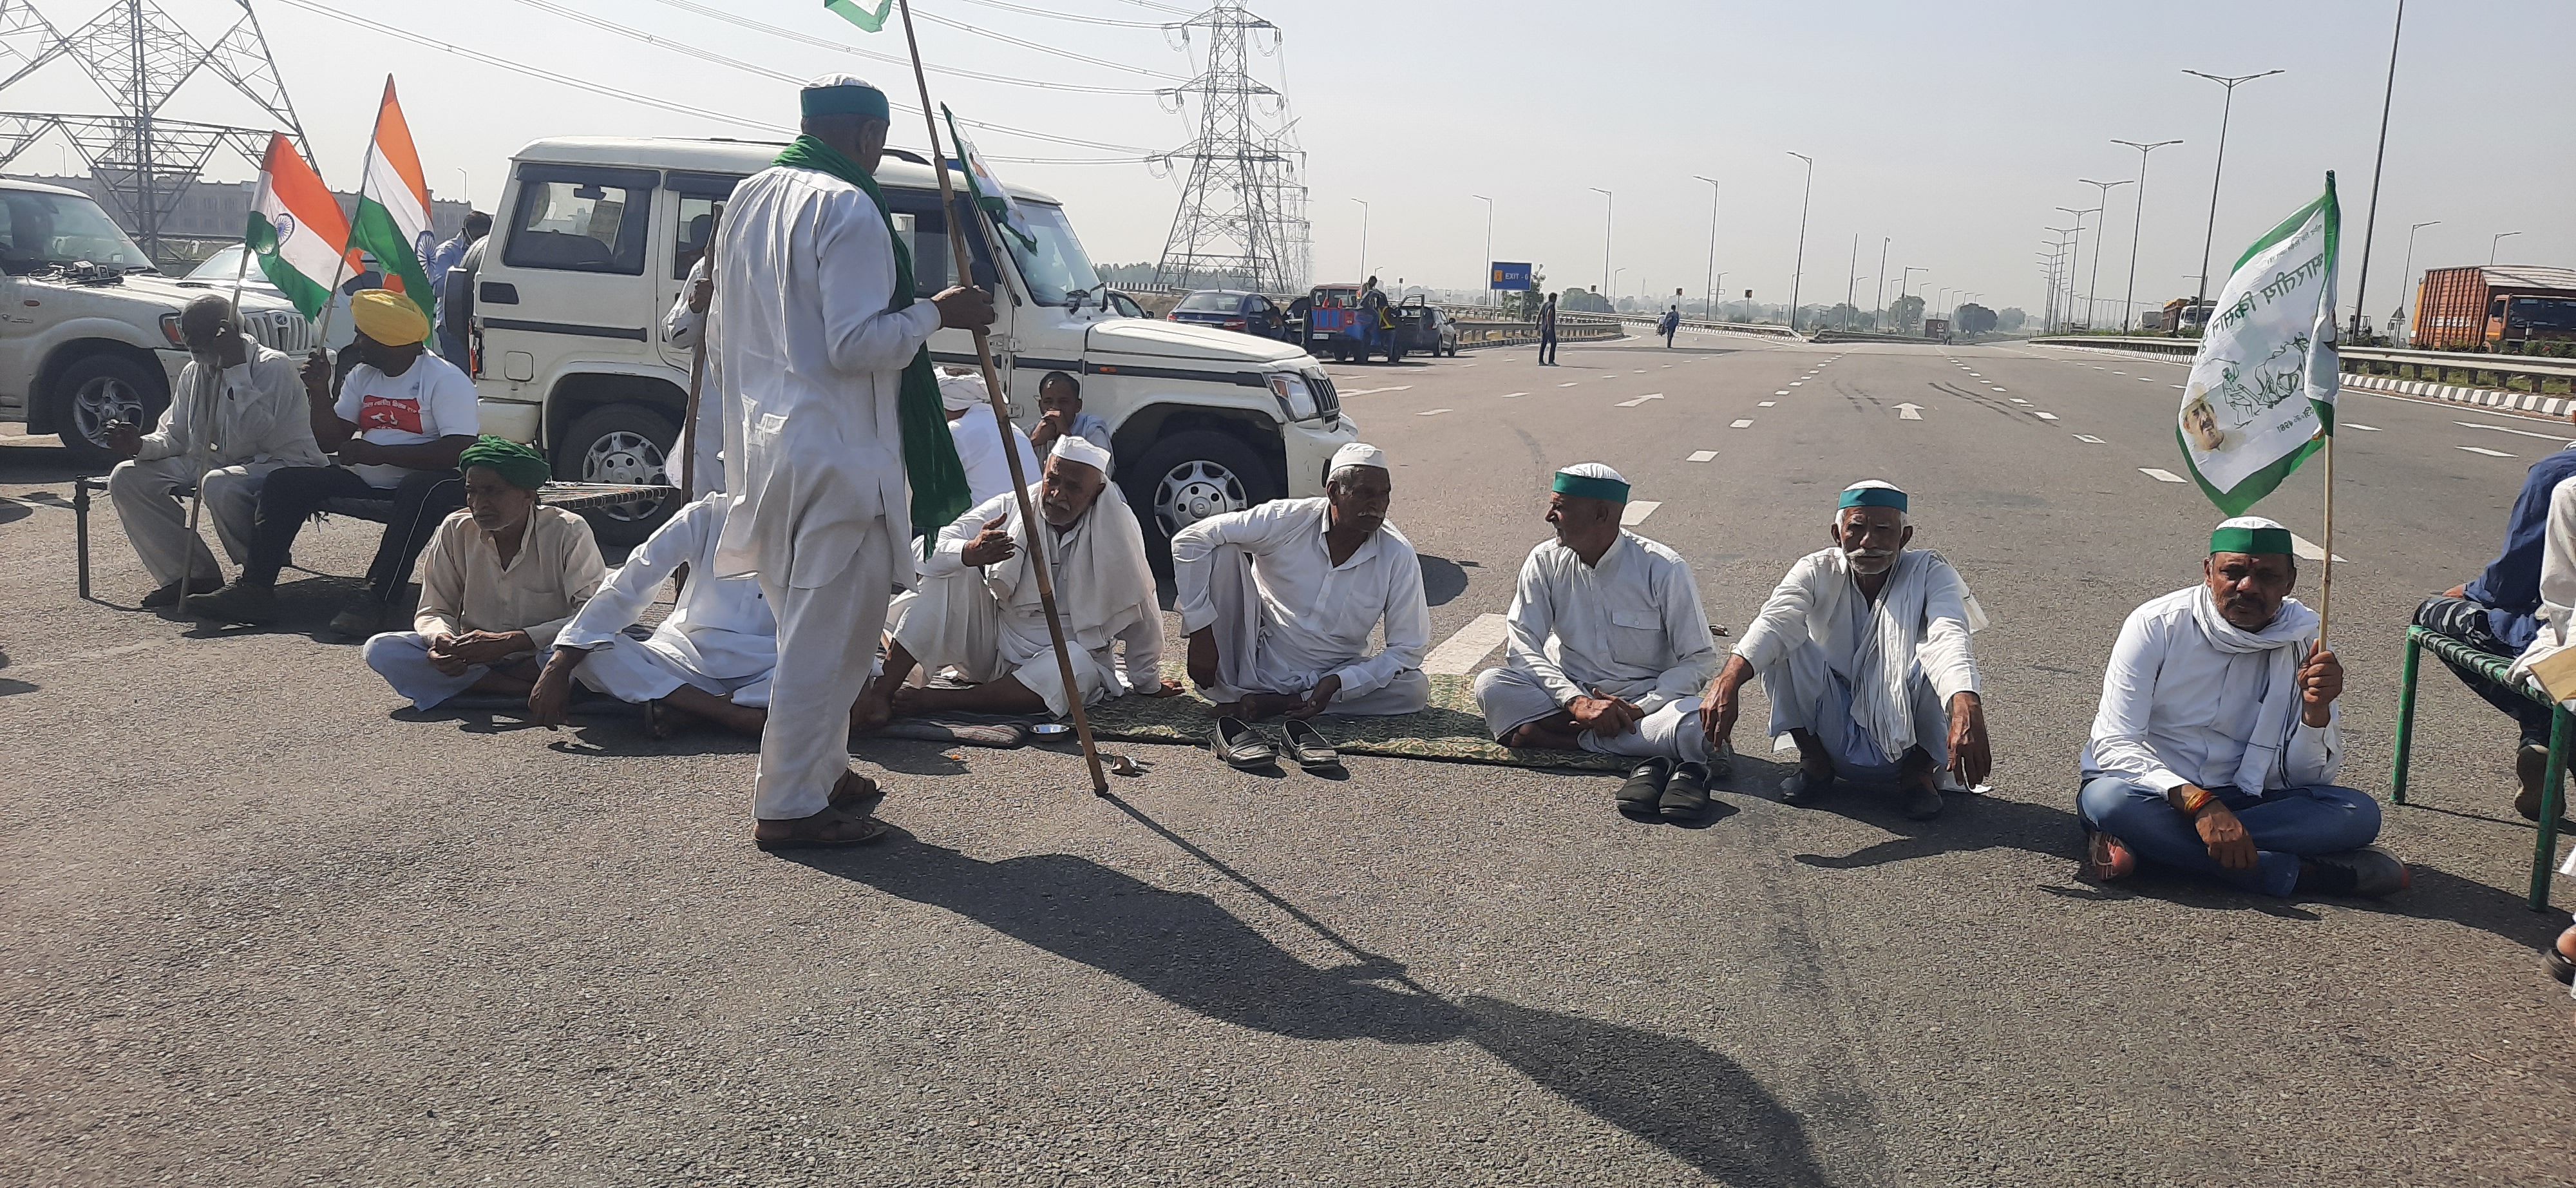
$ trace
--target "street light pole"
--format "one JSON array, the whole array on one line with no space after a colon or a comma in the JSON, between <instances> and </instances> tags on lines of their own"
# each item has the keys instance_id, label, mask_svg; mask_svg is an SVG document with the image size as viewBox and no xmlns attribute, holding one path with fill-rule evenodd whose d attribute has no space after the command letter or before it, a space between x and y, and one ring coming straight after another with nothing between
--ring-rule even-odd
<instances>
[{"instance_id":1,"label":"street light pole","mask_svg":"<svg viewBox=\"0 0 2576 1188\"><path fill-rule=\"evenodd\" d=\"M2232 98L2235 87L2250 80L2285 73L2278 69L2250 75L2227 77L2190 70L2182 72L2218 83L2225 88L2226 96L2223 106L2221 131L2214 160L2212 191L2198 288L2193 307L2197 310L2207 298L2207 279L2210 253L2214 242L2215 213L2223 171L2224 151L2229 122L2232 116Z\"/></svg>"},{"instance_id":2,"label":"street light pole","mask_svg":"<svg viewBox=\"0 0 2576 1188\"><path fill-rule=\"evenodd\" d=\"M2096 323L2095 311L2095 294L2098 287L2098 275L2103 249L2102 228L2107 225L2107 214L2104 223L2096 226L2096 254L2091 273L2087 283L2086 308L2088 330ZM2097 186L2097 210L2107 209L2107 194L2109 189L2118 185L2131 184L2134 179L2123 179L2107 182L2090 179L2078 179L2084 184ZM2125 318L2121 329L2126 330Z\"/></svg>"},{"instance_id":3,"label":"street light pole","mask_svg":"<svg viewBox=\"0 0 2576 1188\"><path fill-rule=\"evenodd\" d=\"M1492 254L1491 247L1493 216L1493 200L1486 196L1477 194L1471 196L1485 201L1488 206L1488 215L1485 238L1485 260L1481 270L1484 278L1484 287L1485 298L1480 300L1480 304L1491 304L1492 284Z\"/></svg>"},{"instance_id":4,"label":"street light pole","mask_svg":"<svg viewBox=\"0 0 2576 1188\"><path fill-rule=\"evenodd\" d=\"M2133 317L2135 270L2138 255L2139 231L2142 226L2144 183L2147 171L2148 156L2153 149L2183 143L2179 140L2145 143L2114 139L2115 143L2138 149L2141 153L2141 167L2135 194L2137 206L2133 218L2133 233L2132 256L2128 270L2127 288L2124 297L2123 330L2129 329Z\"/></svg>"},{"instance_id":5,"label":"street light pole","mask_svg":"<svg viewBox=\"0 0 2576 1188\"><path fill-rule=\"evenodd\" d=\"M2044 325L2049 332L2055 332L2067 312L2058 300L2058 289L2066 270L2064 266L2070 240L2063 238L2076 230L2071 228L2052 228L2043 229L2062 238L2053 242L2049 272L2051 285L2048 297L2048 311Z\"/></svg>"},{"instance_id":6,"label":"street light pole","mask_svg":"<svg viewBox=\"0 0 2576 1188\"><path fill-rule=\"evenodd\" d=\"M1847 275L1847 288L1846 299L1844 303L1843 326L1844 330L1849 330L1853 299L1856 294L1857 260L1857 252L1861 236L1855 233L1853 240Z\"/></svg>"},{"instance_id":7,"label":"street light pole","mask_svg":"<svg viewBox=\"0 0 2576 1188\"><path fill-rule=\"evenodd\" d=\"M1900 303L1910 292L1910 274L1915 271L1929 271L1928 267L1918 266L1907 266L1900 271Z\"/></svg>"},{"instance_id":8,"label":"street light pole","mask_svg":"<svg viewBox=\"0 0 2576 1188\"><path fill-rule=\"evenodd\" d=\"M2404 270L2401 275L2401 293L2408 293L2403 287L2412 281L2411 257L2416 235L2422 228L2440 224L2439 220L2415 223L2410 228L2405 258ZM2400 299L2405 303L2420 307L2420 301L2416 299L2417 295L2410 294ZM2411 328L2408 338L2411 345Z\"/></svg>"},{"instance_id":9,"label":"street light pole","mask_svg":"<svg viewBox=\"0 0 2576 1188\"><path fill-rule=\"evenodd\" d=\"M2357 339L2362 336L2365 300L2371 259L2371 248L2375 235L2376 206L2383 173L2388 124L2393 101L2394 76L2402 27L2404 0L2397 0L2392 33L2391 50L2383 99L2382 121L2375 160L2370 202L2365 225L2365 242L2355 294L2352 336Z\"/></svg>"},{"instance_id":10,"label":"street light pole","mask_svg":"<svg viewBox=\"0 0 2576 1188\"><path fill-rule=\"evenodd\" d=\"M1892 237L1883 237L1881 262L1874 283L1873 331L1884 332L1885 324L1884 278L1888 247L1892 242Z\"/></svg>"},{"instance_id":11,"label":"street light pole","mask_svg":"<svg viewBox=\"0 0 2576 1188\"><path fill-rule=\"evenodd\" d=\"M1714 295L1717 290L1717 273L1714 267L1715 239L1717 234L1721 188L1718 180L1695 174L1695 179L1709 183L1712 187L1711 227L1709 235L1709 244L1707 270L1706 316L1712 320L1716 318L1716 304Z\"/></svg>"},{"instance_id":12,"label":"street light pole","mask_svg":"<svg viewBox=\"0 0 2576 1188\"><path fill-rule=\"evenodd\" d=\"M2081 233L2084 216L2100 212L2100 207L2085 209L2060 207L2055 208L2077 216L2077 222L2072 242L2072 252L2066 271L2067 298L2065 308L2068 324L2072 326L2073 290L2074 274L2081 264ZM2088 310L2087 330L2091 329ZM2097 224L2097 253L2099 237Z\"/></svg>"},{"instance_id":13,"label":"street light pole","mask_svg":"<svg viewBox=\"0 0 2576 1188\"><path fill-rule=\"evenodd\" d=\"M1351 200L1363 207L1363 222L1360 254L1362 262L1361 272L1364 278L1367 273L1366 259L1367 253L1368 227L1368 204L1365 200L1354 197Z\"/></svg>"},{"instance_id":14,"label":"street light pole","mask_svg":"<svg viewBox=\"0 0 2576 1188\"><path fill-rule=\"evenodd\" d=\"M2500 244L2501 239L2519 235L2525 233L2518 230L2495 234L2491 239L2490 266L2494 265L2497 255L2497 249Z\"/></svg>"},{"instance_id":15,"label":"street light pole","mask_svg":"<svg viewBox=\"0 0 2576 1188\"><path fill-rule=\"evenodd\" d=\"M1803 272L1803 242L1806 231L1809 206L1812 192L1812 158L1793 151L1788 154L1805 162L1806 167L1804 188L1802 194L1801 218L1793 280L1792 297L1788 314L1788 324L1793 333L1796 329Z\"/></svg>"},{"instance_id":16,"label":"street light pole","mask_svg":"<svg viewBox=\"0 0 2576 1188\"><path fill-rule=\"evenodd\" d=\"M1615 210L1615 196L1611 190L1596 187L1588 187L1594 191L1603 194L1605 198L1604 287L1611 286L1613 274L1611 264L1613 214ZM1615 312L1615 300L1612 306Z\"/></svg>"}]
</instances>

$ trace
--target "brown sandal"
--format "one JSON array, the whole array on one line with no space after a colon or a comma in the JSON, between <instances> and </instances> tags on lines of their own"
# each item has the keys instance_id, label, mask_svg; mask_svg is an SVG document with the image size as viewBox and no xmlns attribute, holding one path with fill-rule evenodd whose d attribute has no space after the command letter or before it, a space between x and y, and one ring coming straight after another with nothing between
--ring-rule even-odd
<instances>
[{"instance_id":1,"label":"brown sandal","mask_svg":"<svg viewBox=\"0 0 2576 1188\"><path fill-rule=\"evenodd\" d=\"M855 813L858 806L882 797L882 791L875 781L853 770L845 770L834 786L828 800L829 808Z\"/></svg>"},{"instance_id":2,"label":"brown sandal","mask_svg":"<svg viewBox=\"0 0 2576 1188\"><path fill-rule=\"evenodd\" d=\"M784 820L759 820L752 835L756 845L764 851L806 848L833 848L854 846L881 840L890 832L891 826L875 817L828 808L822 812L803 818Z\"/></svg>"}]
</instances>

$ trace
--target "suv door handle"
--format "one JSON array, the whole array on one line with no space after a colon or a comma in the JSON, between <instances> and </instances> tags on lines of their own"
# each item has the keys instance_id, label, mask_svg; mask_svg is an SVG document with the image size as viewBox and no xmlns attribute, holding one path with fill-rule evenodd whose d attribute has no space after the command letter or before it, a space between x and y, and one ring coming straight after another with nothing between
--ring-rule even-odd
<instances>
[{"instance_id":1,"label":"suv door handle","mask_svg":"<svg viewBox=\"0 0 2576 1188\"><path fill-rule=\"evenodd\" d=\"M480 282L479 287L478 302L490 304L519 304L519 298L514 284L501 282Z\"/></svg>"}]
</instances>

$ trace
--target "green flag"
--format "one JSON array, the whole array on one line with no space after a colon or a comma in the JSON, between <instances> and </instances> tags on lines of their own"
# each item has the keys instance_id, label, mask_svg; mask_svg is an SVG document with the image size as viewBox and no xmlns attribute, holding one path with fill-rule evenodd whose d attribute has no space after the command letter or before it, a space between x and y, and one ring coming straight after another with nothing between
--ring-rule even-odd
<instances>
[{"instance_id":1,"label":"green flag","mask_svg":"<svg viewBox=\"0 0 2576 1188\"><path fill-rule=\"evenodd\" d=\"M2324 194L2258 239L2238 261L2207 320L2178 414L2177 439L2187 467L2210 500L2228 516L2237 516L2269 494L2331 435L2340 380L2336 346L2335 305L2339 213L2332 172L2327 173Z\"/></svg>"},{"instance_id":2,"label":"green flag","mask_svg":"<svg viewBox=\"0 0 2576 1188\"><path fill-rule=\"evenodd\" d=\"M1036 252L1038 243L1025 217L1007 190L991 172L985 160L961 131L951 110L943 103L940 111L946 120L957 151L956 167L964 174L974 203L1015 240L1024 251Z\"/></svg>"},{"instance_id":3,"label":"green flag","mask_svg":"<svg viewBox=\"0 0 2576 1188\"><path fill-rule=\"evenodd\" d=\"M869 11L860 0L824 0L825 9L842 17L865 32L875 33L880 31L896 0L879 0L873 12Z\"/></svg>"}]
</instances>

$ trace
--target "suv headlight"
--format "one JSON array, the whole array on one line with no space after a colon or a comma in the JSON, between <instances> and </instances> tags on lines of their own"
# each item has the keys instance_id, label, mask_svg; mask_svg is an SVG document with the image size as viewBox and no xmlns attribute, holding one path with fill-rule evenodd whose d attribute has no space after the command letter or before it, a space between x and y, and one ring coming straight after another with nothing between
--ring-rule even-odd
<instances>
[{"instance_id":1,"label":"suv headlight","mask_svg":"<svg viewBox=\"0 0 2576 1188\"><path fill-rule=\"evenodd\" d=\"M1301 421L1314 419L1320 415L1314 394L1302 376L1284 373L1273 373L1266 378L1288 421Z\"/></svg>"},{"instance_id":2,"label":"suv headlight","mask_svg":"<svg viewBox=\"0 0 2576 1188\"><path fill-rule=\"evenodd\" d=\"M160 328L173 349L186 350L186 342L180 330L180 315L176 313L164 313L159 320Z\"/></svg>"}]
</instances>

